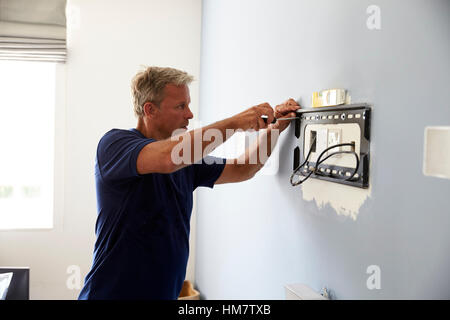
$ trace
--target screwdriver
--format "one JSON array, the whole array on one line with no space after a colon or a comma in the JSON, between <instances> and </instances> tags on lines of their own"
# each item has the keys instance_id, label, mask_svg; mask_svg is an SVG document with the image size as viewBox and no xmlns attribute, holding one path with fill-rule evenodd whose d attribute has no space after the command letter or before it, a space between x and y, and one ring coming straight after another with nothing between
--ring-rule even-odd
<instances>
[{"instance_id":1,"label":"screwdriver","mask_svg":"<svg viewBox=\"0 0 450 320\"><path fill-rule=\"evenodd\" d=\"M276 122L278 120L291 120L298 119L301 117L291 117L287 118L274 118L274 121L273 119L272 124ZM268 116L266 115L262 115L261 117L264 121L265 122L267 123Z\"/></svg>"}]
</instances>

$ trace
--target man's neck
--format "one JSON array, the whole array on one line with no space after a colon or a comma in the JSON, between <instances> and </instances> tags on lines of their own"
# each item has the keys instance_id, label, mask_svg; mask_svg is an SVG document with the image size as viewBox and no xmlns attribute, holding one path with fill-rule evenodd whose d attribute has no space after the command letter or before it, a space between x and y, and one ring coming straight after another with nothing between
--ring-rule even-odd
<instances>
[{"instance_id":1,"label":"man's neck","mask_svg":"<svg viewBox=\"0 0 450 320\"><path fill-rule=\"evenodd\" d=\"M164 140L165 138L164 134L163 134L153 127L147 122L142 118L139 118L138 121L136 129L141 133L147 138L151 138L157 140Z\"/></svg>"}]
</instances>

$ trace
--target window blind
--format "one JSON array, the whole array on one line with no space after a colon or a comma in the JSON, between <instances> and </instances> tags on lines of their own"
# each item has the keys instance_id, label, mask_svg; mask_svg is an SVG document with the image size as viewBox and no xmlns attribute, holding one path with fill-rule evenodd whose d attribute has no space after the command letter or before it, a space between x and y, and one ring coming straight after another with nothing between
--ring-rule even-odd
<instances>
[{"instance_id":1,"label":"window blind","mask_svg":"<svg viewBox=\"0 0 450 320\"><path fill-rule=\"evenodd\" d=\"M0 0L0 60L18 60L49 61L64 62L66 59L66 18L65 14L66 0Z\"/></svg>"}]
</instances>

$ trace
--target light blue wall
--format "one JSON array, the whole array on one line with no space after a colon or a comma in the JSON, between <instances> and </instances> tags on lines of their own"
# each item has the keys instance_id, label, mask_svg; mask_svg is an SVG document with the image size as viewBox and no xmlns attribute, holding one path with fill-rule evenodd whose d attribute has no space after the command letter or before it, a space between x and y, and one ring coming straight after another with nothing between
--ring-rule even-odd
<instances>
[{"instance_id":1,"label":"light blue wall","mask_svg":"<svg viewBox=\"0 0 450 320\"><path fill-rule=\"evenodd\" d=\"M345 88L351 91L353 102L373 103L372 132L371 196L361 207L356 221L339 215L329 205L319 210L314 202L303 201L301 187L291 187L289 182L294 144L293 128L286 130L280 140L280 168L277 175L256 177L244 183L216 186L214 190L202 189L198 194L196 285L206 299L284 299L284 284L302 282L317 290L327 286L335 299L450 298L450 180L427 177L422 174L424 127L430 125L450 125L450 1L446 0L307 1L295 0L212 0L203 2L200 119L206 124L235 114L250 106L266 101L274 105L292 96L309 108L311 92L328 88ZM370 30L366 27L367 7L373 4L381 8L381 30ZM378 265L381 269L381 290L368 290L366 269L369 265Z\"/></svg>"}]
</instances>

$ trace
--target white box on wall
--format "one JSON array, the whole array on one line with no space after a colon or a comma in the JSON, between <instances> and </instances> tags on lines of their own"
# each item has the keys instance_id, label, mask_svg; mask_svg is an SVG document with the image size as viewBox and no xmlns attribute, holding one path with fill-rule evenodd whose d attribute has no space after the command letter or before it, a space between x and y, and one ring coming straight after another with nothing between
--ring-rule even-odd
<instances>
[{"instance_id":1,"label":"white box on wall","mask_svg":"<svg viewBox=\"0 0 450 320\"><path fill-rule=\"evenodd\" d=\"M305 284L297 283L298 284L293 284L285 285L285 288L286 300L329 300Z\"/></svg>"},{"instance_id":2,"label":"white box on wall","mask_svg":"<svg viewBox=\"0 0 450 320\"><path fill-rule=\"evenodd\" d=\"M424 150L423 171L424 175L450 179L450 127L426 127L424 134Z\"/></svg>"}]
</instances>

